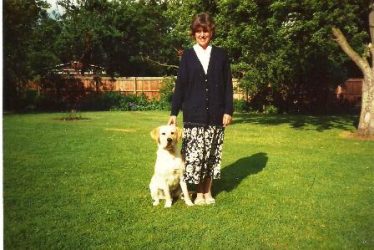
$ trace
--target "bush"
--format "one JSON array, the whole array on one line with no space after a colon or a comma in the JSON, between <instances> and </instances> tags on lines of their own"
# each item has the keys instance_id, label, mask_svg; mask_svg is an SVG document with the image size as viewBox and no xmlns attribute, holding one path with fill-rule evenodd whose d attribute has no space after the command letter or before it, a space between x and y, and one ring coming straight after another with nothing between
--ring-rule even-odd
<instances>
[{"instance_id":1,"label":"bush","mask_svg":"<svg viewBox=\"0 0 374 250\"><path fill-rule=\"evenodd\" d=\"M100 111L109 110L111 107L116 106L121 102L122 96L120 93L112 92L99 93L95 92L91 92L84 97L78 105L78 109L81 110L98 110Z\"/></svg>"},{"instance_id":2,"label":"bush","mask_svg":"<svg viewBox=\"0 0 374 250\"><path fill-rule=\"evenodd\" d=\"M146 110L148 110L149 101L147 97L143 94L141 96L129 95L123 96L118 106L112 107L111 109L127 111Z\"/></svg>"},{"instance_id":3,"label":"bush","mask_svg":"<svg viewBox=\"0 0 374 250\"><path fill-rule=\"evenodd\" d=\"M163 110L169 110L171 109L171 105L173 93L173 91L175 84L176 78L174 77L165 77L163 81L163 84L160 90L160 99L157 103L157 100L156 102L158 106L158 109Z\"/></svg>"},{"instance_id":4,"label":"bush","mask_svg":"<svg viewBox=\"0 0 374 250\"><path fill-rule=\"evenodd\" d=\"M150 100L143 94L139 96L133 95L124 95L118 92L111 92L99 93L95 92L87 95L81 102L78 109L85 110L119 110L126 111L149 110L171 110L171 104L175 79L174 77L165 77L162 86L160 90L160 100Z\"/></svg>"},{"instance_id":5,"label":"bush","mask_svg":"<svg viewBox=\"0 0 374 250\"><path fill-rule=\"evenodd\" d=\"M39 99L40 99L37 91L35 90L26 90L23 94L20 101L20 108L25 111L35 111L38 107L39 103Z\"/></svg>"},{"instance_id":6,"label":"bush","mask_svg":"<svg viewBox=\"0 0 374 250\"><path fill-rule=\"evenodd\" d=\"M267 114L277 114L279 111L277 107L273 105L269 104L270 105L263 105L261 108L257 107L256 103L249 103L244 100L234 100L234 110L237 112L251 112Z\"/></svg>"},{"instance_id":7,"label":"bush","mask_svg":"<svg viewBox=\"0 0 374 250\"><path fill-rule=\"evenodd\" d=\"M113 109L114 107L118 107L121 103L125 96L122 94L118 92L105 92L101 94L97 94L101 96L100 101L101 105L104 109L105 110Z\"/></svg>"},{"instance_id":8,"label":"bush","mask_svg":"<svg viewBox=\"0 0 374 250\"><path fill-rule=\"evenodd\" d=\"M237 100L235 98L233 103L234 105L234 111L239 112L249 112L250 109L248 103L244 100Z\"/></svg>"},{"instance_id":9,"label":"bush","mask_svg":"<svg viewBox=\"0 0 374 250\"><path fill-rule=\"evenodd\" d=\"M273 105L265 105L263 111L264 114L277 114L278 112L278 108Z\"/></svg>"}]
</instances>

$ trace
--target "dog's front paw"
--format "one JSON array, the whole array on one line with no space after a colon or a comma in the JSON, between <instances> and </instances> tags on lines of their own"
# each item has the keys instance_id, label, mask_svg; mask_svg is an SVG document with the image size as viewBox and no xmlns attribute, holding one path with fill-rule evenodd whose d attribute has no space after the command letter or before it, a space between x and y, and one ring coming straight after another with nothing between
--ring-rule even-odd
<instances>
[{"instance_id":1,"label":"dog's front paw","mask_svg":"<svg viewBox=\"0 0 374 250\"><path fill-rule=\"evenodd\" d=\"M166 208L170 208L172 204L172 201L166 201L165 204L164 208L165 207Z\"/></svg>"},{"instance_id":2,"label":"dog's front paw","mask_svg":"<svg viewBox=\"0 0 374 250\"><path fill-rule=\"evenodd\" d=\"M159 205L159 201L154 201L153 204L153 206L158 206Z\"/></svg>"}]
</instances>

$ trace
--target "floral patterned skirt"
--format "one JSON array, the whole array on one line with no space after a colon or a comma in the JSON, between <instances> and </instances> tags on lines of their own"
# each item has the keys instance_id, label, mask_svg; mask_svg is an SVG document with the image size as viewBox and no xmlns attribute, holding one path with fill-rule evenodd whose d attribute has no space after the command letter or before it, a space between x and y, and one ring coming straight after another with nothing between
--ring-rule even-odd
<instances>
[{"instance_id":1,"label":"floral patterned skirt","mask_svg":"<svg viewBox=\"0 0 374 250\"><path fill-rule=\"evenodd\" d=\"M185 126L183 130L183 139L181 152L185 163L185 167L184 180L189 183L194 184L198 184L207 177L211 177L213 179L220 179L221 158L224 135L224 128L220 126L201 126L187 127Z\"/></svg>"}]
</instances>

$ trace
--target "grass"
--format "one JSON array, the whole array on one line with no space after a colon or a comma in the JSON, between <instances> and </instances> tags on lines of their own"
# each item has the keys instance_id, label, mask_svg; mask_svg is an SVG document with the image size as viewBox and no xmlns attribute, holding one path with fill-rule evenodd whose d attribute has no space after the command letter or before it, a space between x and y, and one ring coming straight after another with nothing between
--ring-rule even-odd
<instances>
[{"instance_id":1,"label":"grass","mask_svg":"<svg viewBox=\"0 0 374 250\"><path fill-rule=\"evenodd\" d=\"M345 131L354 129L355 117L275 116L236 114L234 124L226 130L223 157L222 179L213 183L217 204L213 206L199 207L187 207L182 201L178 201L169 209L152 206L148 186L153 170L156 148L149 135L151 129L166 122L168 118L168 112L93 112L81 114L83 120L63 121L60 114L4 115L4 244L6 249L88 249L92 248L137 249L257 249L374 249L374 175L374 142L348 139L341 136Z\"/></svg>"}]
</instances>

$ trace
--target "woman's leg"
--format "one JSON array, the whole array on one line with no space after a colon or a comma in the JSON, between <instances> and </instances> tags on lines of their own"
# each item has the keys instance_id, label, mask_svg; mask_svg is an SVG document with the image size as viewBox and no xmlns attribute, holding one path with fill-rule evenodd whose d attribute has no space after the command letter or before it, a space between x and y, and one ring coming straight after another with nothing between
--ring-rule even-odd
<instances>
[{"instance_id":1,"label":"woman's leg","mask_svg":"<svg viewBox=\"0 0 374 250\"><path fill-rule=\"evenodd\" d=\"M195 203L196 205L213 204L215 203L215 201L211 194L212 181L212 177L208 177L203 180L203 181L198 184L197 183L196 189L197 195L195 201Z\"/></svg>"},{"instance_id":2,"label":"woman's leg","mask_svg":"<svg viewBox=\"0 0 374 250\"><path fill-rule=\"evenodd\" d=\"M200 182L200 183L196 185L196 191L197 195L195 200L195 204L197 205L201 205L205 204L204 195L204 182Z\"/></svg>"},{"instance_id":3,"label":"woman's leg","mask_svg":"<svg viewBox=\"0 0 374 250\"><path fill-rule=\"evenodd\" d=\"M214 199L213 198L211 193L212 183L212 179L211 177L207 177L204 182L204 191L203 189L204 194L204 198L210 200Z\"/></svg>"}]
</instances>

